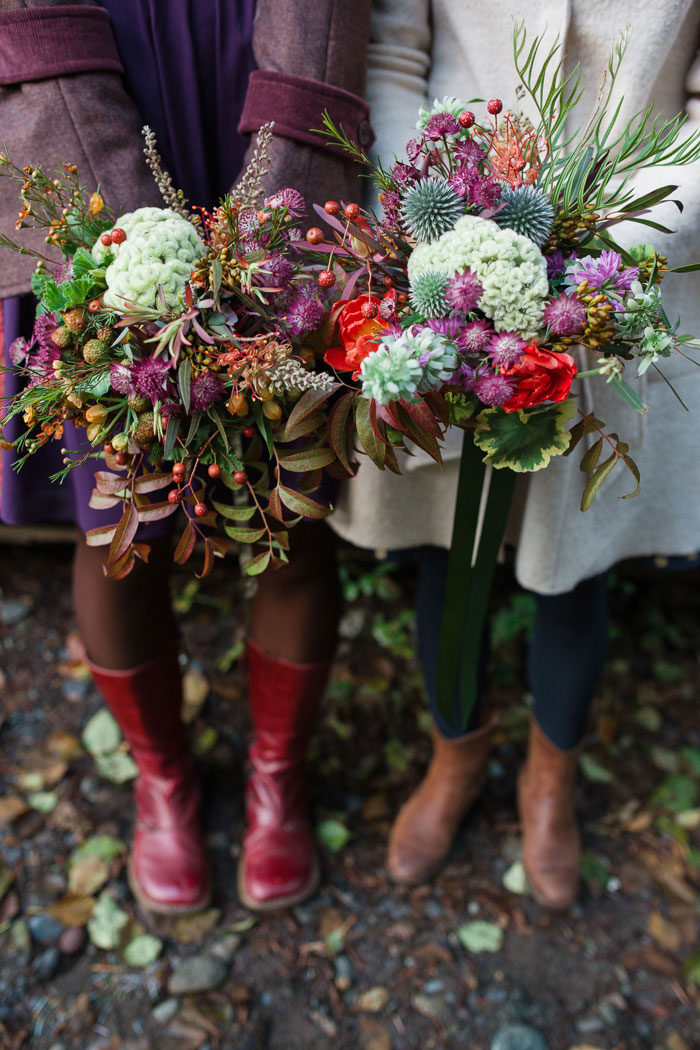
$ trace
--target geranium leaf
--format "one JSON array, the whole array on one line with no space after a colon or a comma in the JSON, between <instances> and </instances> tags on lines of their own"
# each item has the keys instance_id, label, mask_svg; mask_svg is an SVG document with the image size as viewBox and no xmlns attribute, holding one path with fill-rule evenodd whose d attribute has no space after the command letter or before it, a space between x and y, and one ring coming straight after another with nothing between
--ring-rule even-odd
<instances>
[{"instance_id":1,"label":"geranium leaf","mask_svg":"<svg viewBox=\"0 0 700 1050\"><path fill-rule=\"evenodd\" d=\"M474 435L475 445L486 453L485 462L497 468L508 468L516 472L532 472L546 467L553 456L563 454L569 446L570 434L565 425L576 414L576 407L572 399L562 403L537 406L509 413L497 408L486 409L477 415L477 425Z\"/></svg>"}]
</instances>

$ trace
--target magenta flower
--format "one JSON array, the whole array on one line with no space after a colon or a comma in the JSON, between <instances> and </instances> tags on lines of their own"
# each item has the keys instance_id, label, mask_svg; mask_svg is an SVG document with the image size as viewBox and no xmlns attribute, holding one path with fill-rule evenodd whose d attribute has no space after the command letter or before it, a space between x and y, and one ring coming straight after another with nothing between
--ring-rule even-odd
<instances>
[{"instance_id":1,"label":"magenta flower","mask_svg":"<svg viewBox=\"0 0 700 1050\"><path fill-rule=\"evenodd\" d=\"M464 352L468 354L479 354L486 350L495 331L487 320L476 320L468 323L463 327L456 341L458 347Z\"/></svg>"},{"instance_id":2,"label":"magenta flower","mask_svg":"<svg viewBox=\"0 0 700 1050\"><path fill-rule=\"evenodd\" d=\"M427 327L439 334L446 336L451 342L455 342L463 326L463 320L458 317L452 317L448 318L437 318L429 319L424 326L417 327Z\"/></svg>"},{"instance_id":3,"label":"magenta flower","mask_svg":"<svg viewBox=\"0 0 700 1050\"><path fill-rule=\"evenodd\" d=\"M497 180L490 178L484 178L473 182L470 192L470 203L485 208L489 208L496 204L500 198L502 193L502 186Z\"/></svg>"},{"instance_id":4,"label":"magenta flower","mask_svg":"<svg viewBox=\"0 0 700 1050\"><path fill-rule=\"evenodd\" d=\"M280 254L276 253L267 258L262 265L265 273L269 275L269 280L265 279L265 284L271 284L276 289L284 289L289 285L294 273L294 268L290 261Z\"/></svg>"},{"instance_id":5,"label":"magenta flower","mask_svg":"<svg viewBox=\"0 0 700 1050\"><path fill-rule=\"evenodd\" d=\"M477 170L461 164L449 177L447 181L450 186L460 198L470 198L474 186L481 178Z\"/></svg>"},{"instance_id":6,"label":"magenta flower","mask_svg":"<svg viewBox=\"0 0 700 1050\"><path fill-rule=\"evenodd\" d=\"M460 130L460 126L458 122L452 114L448 112L443 112L432 115L425 124L424 132L431 140L436 141L444 136L458 133Z\"/></svg>"},{"instance_id":7,"label":"magenta flower","mask_svg":"<svg viewBox=\"0 0 700 1050\"><path fill-rule=\"evenodd\" d=\"M526 345L525 341L514 331L497 333L491 340L488 350L491 362L496 367L510 368L520 360Z\"/></svg>"},{"instance_id":8,"label":"magenta flower","mask_svg":"<svg viewBox=\"0 0 700 1050\"><path fill-rule=\"evenodd\" d=\"M207 411L217 401L221 400L224 394L224 385L219 376L210 372L203 372L192 379L190 390L190 406L192 411Z\"/></svg>"},{"instance_id":9,"label":"magenta flower","mask_svg":"<svg viewBox=\"0 0 700 1050\"><path fill-rule=\"evenodd\" d=\"M286 315L283 319L288 331L294 336L299 336L306 332L313 331L320 326L325 316L325 310L319 299L310 291L300 289L294 293L287 307Z\"/></svg>"},{"instance_id":10,"label":"magenta flower","mask_svg":"<svg viewBox=\"0 0 700 1050\"><path fill-rule=\"evenodd\" d=\"M470 138L461 140L454 145L453 151L455 158L463 164L472 165L476 165L483 160L485 156L485 151Z\"/></svg>"},{"instance_id":11,"label":"magenta flower","mask_svg":"<svg viewBox=\"0 0 700 1050\"><path fill-rule=\"evenodd\" d=\"M72 260L69 259L59 264L54 268L53 279L57 285L61 285L71 280L73 276Z\"/></svg>"},{"instance_id":12,"label":"magenta flower","mask_svg":"<svg viewBox=\"0 0 700 1050\"><path fill-rule=\"evenodd\" d=\"M476 308L483 292L483 288L477 276L468 268L457 274L447 282L446 299L452 308L468 313Z\"/></svg>"},{"instance_id":13,"label":"magenta flower","mask_svg":"<svg viewBox=\"0 0 700 1050\"><path fill-rule=\"evenodd\" d=\"M420 173L414 165L402 162L398 162L391 168L391 176L393 180L397 185L401 186L414 181L420 178Z\"/></svg>"},{"instance_id":14,"label":"magenta flower","mask_svg":"<svg viewBox=\"0 0 700 1050\"><path fill-rule=\"evenodd\" d=\"M497 373L487 371L475 379L472 389L484 404L494 407L502 405L512 397L516 384L516 380Z\"/></svg>"},{"instance_id":15,"label":"magenta flower","mask_svg":"<svg viewBox=\"0 0 700 1050\"><path fill-rule=\"evenodd\" d=\"M294 188L286 188L265 199L264 205L274 208L285 207L294 215L301 216L306 213L306 203L302 194Z\"/></svg>"},{"instance_id":16,"label":"magenta flower","mask_svg":"<svg viewBox=\"0 0 700 1050\"><path fill-rule=\"evenodd\" d=\"M582 331L586 315L584 307L575 296L562 293L558 298L550 300L544 310L543 317L546 324L550 326L553 335L567 336Z\"/></svg>"},{"instance_id":17,"label":"magenta flower","mask_svg":"<svg viewBox=\"0 0 700 1050\"><path fill-rule=\"evenodd\" d=\"M621 255L613 250L604 250L597 259L590 256L586 256L576 262L576 268L570 269L570 278L576 285L585 280L591 287L599 288L611 281L617 293L629 290L633 282L639 278L639 268L620 269L622 262Z\"/></svg>"},{"instance_id":18,"label":"magenta flower","mask_svg":"<svg viewBox=\"0 0 700 1050\"><path fill-rule=\"evenodd\" d=\"M132 365L131 373L133 388L133 393L140 397L148 398L153 403L162 399L166 391L168 374L170 370L168 362L158 358L146 357Z\"/></svg>"},{"instance_id":19,"label":"magenta flower","mask_svg":"<svg viewBox=\"0 0 700 1050\"><path fill-rule=\"evenodd\" d=\"M132 376L130 367L122 364L114 363L110 369L110 382L113 390L122 395L128 395L132 390Z\"/></svg>"},{"instance_id":20,"label":"magenta flower","mask_svg":"<svg viewBox=\"0 0 700 1050\"><path fill-rule=\"evenodd\" d=\"M551 281L562 273L565 267L565 259L561 250L556 249L545 257L547 266L547 278Z\"/></svg>"}]
</instances>

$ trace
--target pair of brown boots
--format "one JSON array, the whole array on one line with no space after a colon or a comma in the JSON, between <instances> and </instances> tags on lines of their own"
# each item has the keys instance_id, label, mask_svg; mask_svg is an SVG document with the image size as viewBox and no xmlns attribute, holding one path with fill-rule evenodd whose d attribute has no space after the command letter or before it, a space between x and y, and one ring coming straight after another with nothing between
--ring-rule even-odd
<instances>
[{"instance_id":1,"label":"pair of brown boots","mask_svg":"<svg viewBox=\"0 0 700 1050\"><path fill-rule=\"evenodd\" d=\"M435 729L433 733L434 755L423 781L399 813L390 836L387 865L390 877L397 883L415 885L431 879L446 862L460 824L477 797L486 779L493 724L489 722L475 731L456 739L445 738ZM580 859L580 841L574 813L573 795L578 749L563 751L551 742L533 718L531 724L528 757L518 779L518 803L522 832L523 864L533 896L543 905L560 910L570 908L577 895Z\"/></svg>"}]
</instances>

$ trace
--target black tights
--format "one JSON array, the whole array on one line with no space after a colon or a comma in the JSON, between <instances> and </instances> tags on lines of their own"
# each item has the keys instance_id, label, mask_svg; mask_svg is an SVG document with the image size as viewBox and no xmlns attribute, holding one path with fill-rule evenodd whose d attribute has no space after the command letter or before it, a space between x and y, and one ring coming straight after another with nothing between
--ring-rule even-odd
<instances>
[{"instance_id":1,"label":"black tights","mask_svg":"<svg viewBox=\"0 0 700 1050\"><path fill-rule=\"evenodd\" d=\"M534 698L534 717L549 739L564 750L577 746L583 736L593 697L601 675L607 648L607 573L583 581L569 592L554 596L536 595L536 617L528 659L529 686ZM452 719L447 721L438 709L436 692L438 648L449 552L443 548L427 547L421 551L419 570L417 610L418 649L433 717L437 727L444 736L453 738L477 728L481 721L480 705L477 701L466 728L461 727L456 700ZM480 681L483 682L488 655L488 641L484 638L480 662Z\"/></svg>"}]
</instances>

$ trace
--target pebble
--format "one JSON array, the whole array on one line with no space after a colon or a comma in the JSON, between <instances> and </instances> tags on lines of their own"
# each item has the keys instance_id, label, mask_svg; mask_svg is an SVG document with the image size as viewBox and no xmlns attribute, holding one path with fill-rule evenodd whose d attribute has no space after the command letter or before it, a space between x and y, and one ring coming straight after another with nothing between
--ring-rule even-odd
<instances>
[{"instance_id":1,"label":"pebble","mask_svg":"<svg viewBox=\"0 0 700 1050\"><path fill-rule=\"evenodd\" d=\"M207 991L216 987L221 984L227 975L228 967L223 961L208 953L190 957L184 960L179 967L170 975L167 986L168 992L173 995Z\"/></svg>"},{"instance_id":2,"label":"pebble","mask_svg":"<svg viewBox=\"0 0 700 1050\"><path fill-rule=\"evenodd\" d=\"M497 1003L505 1002L509 998L509 993L508 989L501 987L491 987L486 990L484 997L488 1002Z\"/></svg>"},{"instance_id":3,"label":"pebble","mask_svg":"<svg viewBox=\"0 0 700 1050\"><path fill-rule=\"evenodd\" d=\"M180 1006L178 998L170 997L155 1006L151 1012L151 1016L155 1022L161 1025L166 1025L172 1020L178 1011Z\"/></svg>"},{"instance_id":4,"label":"pebble","mask_svg":"<svg viewBox=\"0 0 700 1050\"><path fill-rule=\"evenodd\" d=\"M32 971L37 978L41 981L46 981L53 977L57 970L60 962L60 954L57 948L53 946L46 949L35 958L32 964Z\"/></svg>"},{"instance_id":5,"label":"pebble","mask_svg":"<svg viewBox=\"0 0 700 1050\"><path fill-rule=\"evenodd\" d=\"M45 914L36 914L28 917L26 921L34 941L40 945L45 946L54 944L60 937L64 929L63 925Z\"/></svg>"},{"instance_id":6,"label":"pebble","mask_svg":"<svg viewBox=\"0 0 700 1050\"><path fill-rule=\"evenodd\" d=\"M30 612L31 606L25 602L10 600L3 600L0 604L0 622L6 626L11 626L16 624L23 620Z\"/></svg>"},{"instance_id":7,"label":"pebble","mask_svg":"<svg viewBox=\"0 0 700 1050\"><path fill-rule=\"evenodd\" d=\"M412 1005L418 1012L438 1022L444 1021L447 1013L447 1006L444 997L439 995L427 995L422 993L418 993L412 997Z\"/></svg>"},{"instance_id":8,"label":"pebble","mask_svg":"<svg viewBox=\"0 0 700 1050\"><path fill-rule=\"evenodd\" d=\"M605 1023L601 1018L595 1017L585 1017L575 1022L575 1026L578 1032L585 1034L593 1033L601 1030L605 1027Z\"/></svg>"},{"instance_id":9,"label":"pebble","mask_svg":"<svg viewBox=\"0 0 700 1050\"><path fill-rule=\"evenodd\" d=\"M260 1004L265 1007L271 1006L274 1002L274 994L269 991L264 991L260 996Z\"/></svg>"},{"instance_id":10,"label":"pebble","mask_svg":"<svg viewBox=\"0 0 700 1050\"><path fill-rule=\"evenodd\" d=\"M352 985L355 975L354 967L346 955L338 955L335 960L335 971L334 982L339 991L347 991Z\"/></svg>"},{"instance_id":11,"label":"pebble","mask_svg":"<svg viewBox=\"0 0 700 1050\"><path fill-rule=\"evenodd\" d=\"M443 913L443 908L440 902L431 898L426 903L424 907L425 916L432 920L436 920L442 917Z\"/></svg>"},{"instance_id":12,"label":"pebble","mask_svg":"<svg viewBox=\"0 0 700 1050\"><path fill-rule=\"evenodd\" d=\"M78 953L84 946L86 939L86 932L84 928L75 926L66 928L61 935L58 941L58 948L63 954L70 955Z\"/></svg>"},{"instance_id":13,"label":"pebble","mask_svg":"<svg viewBox=\"0 0 700 1050\"><path fill-rule=\"evenodd\" d=\"M220 959L226 963L230 963L241 944L241 937L237 934L228 934L220 939L208 949L208 953L216 958Z\"/></svg>"},{"instance_id":14,"label":"pebble","mask_svg":"<svg viewBox=\"0 0 700 1050\"><path fill-rule=\"evenodd\" d=\"M424 992L428 995L432 995L440 993L444 991L444 981L437 979L433 979L426 982L424 986Z\"/></svg>"},{"instance_id":15,"label":"pebble","mask_svg":"<svg viewBox=\"0 0 700 1050\"><path fill-rule=\"evenodd\" d=\"M547 1044L541 1034L535 1029L527 1025L516 1024L507 1026L499 1030L494 1036L491 1043L491 1050L548 1050Z\"/></svg>"}]
</instances>

